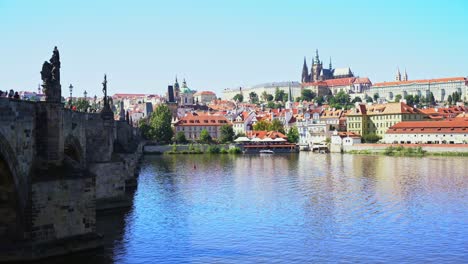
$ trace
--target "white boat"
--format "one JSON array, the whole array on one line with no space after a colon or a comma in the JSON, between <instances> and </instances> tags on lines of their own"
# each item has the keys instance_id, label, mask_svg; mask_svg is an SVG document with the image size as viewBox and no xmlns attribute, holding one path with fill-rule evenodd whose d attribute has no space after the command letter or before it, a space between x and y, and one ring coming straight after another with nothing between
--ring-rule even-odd
<instances>
[{"instance_id":1,"label":"white boat","mask_svg":"<svg viewBox=\"0 0 468 264\"><path fill-rule=\"evenodd\" d=\"M262 154L274 154L274 151L270 150L260 150L259 153Z\"/></svg>"}]
</instances>

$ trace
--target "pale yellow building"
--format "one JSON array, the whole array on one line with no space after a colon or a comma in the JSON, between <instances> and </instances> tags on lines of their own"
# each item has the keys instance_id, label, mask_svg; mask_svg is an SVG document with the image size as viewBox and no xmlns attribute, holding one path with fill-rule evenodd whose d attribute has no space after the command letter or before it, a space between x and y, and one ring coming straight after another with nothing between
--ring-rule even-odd
<instances>
[{"instance_id":1,"label":"pale yellow building","mask_svg":"<svg viewBox=\"0 0 468 264\"><path fill-rule=\"evenodd\" d=\"M356 107L351 112L347 114L347 132L353 132L362 136L370 134L375 134L381 137L385 134L389 127L403 121L420 121L424 119L425 114L415 108L409 106L402 102L397 103L377 104L370 105L366 104L356 104Z\"/></svg>"}]
</instances>

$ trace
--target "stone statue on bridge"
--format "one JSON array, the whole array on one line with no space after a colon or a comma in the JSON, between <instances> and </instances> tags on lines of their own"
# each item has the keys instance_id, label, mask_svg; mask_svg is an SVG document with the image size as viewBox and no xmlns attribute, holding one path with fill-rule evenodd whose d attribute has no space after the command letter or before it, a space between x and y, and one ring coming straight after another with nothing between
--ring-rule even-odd
<instances>
[{"instance_id":1,"label":"stone statue on bridge","mask_svg":"<svg viewBox=\"0 0 468 264\"><path fill-rule=\"evenodd\" d=\"M55 47L51 58L49 62L45 61L42 66L41 77L43 82L42 86L44 90L46 97L46 101L60 103L61 101L61 95L60 72L60 68L61 66L59 52L56 46Z\"/></svg>"},{"instance_id":2,"label":"stone statue on bridge","mask_svg":"<svg viewBox=\"0 0 468 264\"><path fill-rule=\"evenodd\" d=\"M109 100L110 99L107 95L107 79L106 75L104 75L103 88L102 90L104 94L104 99L103 97L104 104L103 108L101 111L101 115L102 119L107 120L113 120L114 118L114 114L111 108L110 109Z\"/></svg>"}]
</instances>

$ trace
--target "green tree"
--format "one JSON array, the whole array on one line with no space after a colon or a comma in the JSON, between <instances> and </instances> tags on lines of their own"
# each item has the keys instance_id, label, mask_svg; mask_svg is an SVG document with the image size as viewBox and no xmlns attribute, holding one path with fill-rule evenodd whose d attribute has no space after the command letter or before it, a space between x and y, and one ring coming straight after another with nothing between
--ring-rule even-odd
<instances>
[{"instance_id":1,"label":"green tree","mask_svg":"<svg viewBox=\"0 0 468 264\"><path fill-rule=\"evenodd\" d=\"M432 92L430 92L430 96L428 101L430 105L435 105L436 101L435 103L435 99L434 96Z\"/></svg>"},{"instance_id":2,"label":"green tree","mask_svg":"<svg viewBox=\"0 0 468 264\"><path fill-rule=\"evenodd\" d=\"M377 101L379 97L379 94L377 93L376 92L373 96L374 101Z\"/></svg>"},{"instance_id":3,"label":"green tree","mask_svg":"<svg viewBox=\"0 0 468 264\"><path fill-rule=\"evenodd\" d=\"M261 121L257 121L253 126L253 130L256 131L267 131L269 130L270 122L269 122L265 120L259 120Z\"/></svg>"},{"instance_id":4,"label":"green tree","mask_svg":"<svg viewBox=\"0 0 468 264\"><path fill-rule=\"evenodd\" d=\"M350 103L350 96L344 91L342 90L336 94L334 98L335 98L335 102L344 107L346 105Z\"/></svg>"},{"instance_id":5,"label":"green tree","mask_svg":"<svg viewBox=\"0 0 468 264\"><path fill-rule=\"evenodd\" d=\"M169 109L166 105L159 105L156 109L150 116L149 124L151 128L151 138L156 140L159 142L166 143L170 142L173 135L173 131L171 127L171 123L172 117L171 113Z\"/></svg>"},{"instance_id":6,"label":"green tree","mask_svg":"<svg viewBox=\"0 0 468 264\"><path fill-rule=\"evenodd\" d=\"M452 100L454 104L461 101L461 94L457 92L454 92L452 95Z\"/></svg>"},{"instance_id":7,"label":"green tree","mask_svg":"<svg viewBox=\"0 0 468 264\"><path fill-rule=\"evenodd\" d=\"M233 129L231 125L227 124L226 124L222 126L220 130L220 137L219 141L223 143L232 142L235 134Z\"/></svg>"},{"instance_id":8,"label":"green tree","mask_svg":"<svg viewBox=\"0 0 468 264\"><path fill-rule=\"evenodd\" d=\"M277 131L282 133L285 134L284 127L280 120L276 119L275 118L272 122L265 120L261 120L255 123L253 127L253 130L256 131Z\"/></svg>"},{"instance_id":9,"label":"green tree","mask_svg":"<svg viewBox=\"0 0 468 264\"><path fill-rule=\"evenodd\" d=\"M419 95L415 95L414 98L414 104L419 104L421 101L421 99Z\"/></svg>"},{"instance_id":10,"label":"green tree","mask_svg":"<svg viewBox=\"0 0 468 264\"><path fill-rule=\"evenodd\" d=\"M84 99L85 98L79 98L75 103L75 104L77 111L84 112L86 112L90 105L89 101Z\"/></svg>"},{"instance_id":11,"label":"green tree","mask_svg":"<svg viewBox=\"0 0 468 264\"><path fill-rule=\"evenodd\" d=\"M406 104L410 106L413 106L415 102L414 101L414 96L412 95L407 95L406 97L405 95Z\"/></svg>"},{"instance_id":12,"label":"green tree","mask_svg":"<svg viewBox=\"0 0 468 264\"><path fill-rule=\"evenodd\" d=\"M307 89L302 90L301 95L301 99L304 100L311 102L309 101L313 100L316 96L316 94L310 89L309 89L305 88Z\"/></svg>"},{"instance_id":13,"label":"green tree","mask_svg":"<svg viewBox=\"0 0 468 264\"><path fill-rule=\"evenodd\" d=\"M212 138L209 133L205 128L204 130L202 130L200 134L199 141L202 143L210 143L212 140Z\"/></svg>"},{"instance_id":14,"label":"green tree","mask_svg":"<svg viewBox=\"0 0 468 264\"><path fill-rule=\"evenodd\" d=\"M176 133L175 141L178 143L182 144L186 144L188 142L185 136L185 133L181 131L180 131Z\"/></svg>"},{"instance_id":15,"label":"green tree","mask_svg":"<svg viewBox=\"0 0 468 264\"><path fill-rule=\"evenodd\" d=\"M287 135L288 141L291 143L297 143L299 140L299 133L297 127L291 127L288 132Z\"/></svg>"},{"instance_id":16,"label":"green tree","mask_svg":"<svg viewBox=\"0 0 468 264\"><path fill-rule=\"evenodd\" d=\"M375 134L371 133L372 134L367 134L362 137L362 138L365 144L366 143L375 143L381 139L381 137Z\"/></svg>"},{"instance_id":17,"label":"green tree","mask_svg":"<svg viewBox=\"0 0 468 264\"><path fill-rule=\"evenodd\" d=\"M283 102L287 100L287 94L282 90L281 90L277 87L276 86L275 94L275 98L274 100L279 102Z\"/></svg>"},{"instance_id":18,"label":"green tree","mask_svg":"<svg viewBox=\"0 0 468 264\"><path fill-rule=\"evenodd\" d=\"M449 95L447 99L449 105L452 105L452 102L453 100L451 95Z\"/></svg>"},{"instance_id":19,"label":"green tree","mask_svg":"<svg viewBox=\"0 0 468 264\"><path fill-rule=\"evenodd\" d=\"M264 102L268 101L268 93L265 91L263 91L261 95L261 97Z\"/></svg>"},{"instance_id":20,"label":"green tree","mask_svg":"<svg viewBox=\"0 0 468 264\"><path fill-rule=\"evenodd\" d=\"M420 99L420 104L427 104L428 103L427 99L428 100L425 96L421 96Z\"/></svg>"},{"instance_id":21,"label":"green tree","mask_svg":"<svg viewBox=\"0 0 468 264\"><path fill-rule=\"evenodd\" d=\"M269 101L266 106L268 108L275 108L275 103L271 101Z\"/></svg>"},{"instance_id":22,"label":"green tree","mask_svg":"<svg viewBox=\"0 0 468 264\"><path fill-rule=\"evenodd\" d=\"M401 94L397 94L395 97L395 102L400 102L401 98L402 100L402 95Z\"/></svg>"},{"instance_id":23,"label":"green tree","mask_svg":"<svg viewBox=\"0 0 468 264\"><path fill-rule=\"evenodd\" d=\"M148 125L148 120L147 118L143 118L138 121L138 126L142 134L143 138L147 139L151 139L151 128L149 124Z\"/></svg>"},{"instance_id":24,"label":"green tree","mask_svg":"<svg viewBox=\"0 0 468 264\"><path fill-rule=\"evenodd\" d=\"M244 99L242 94L240 93L238 94L236 94L233 98L234 102L235 101L243 102L243 98Z\"/></svg>"},{"instance_id":25,"label":"green tree","mask_svg":"<svg viewBox=\"0 0 468 264\"><path fill-rule=\"evenodd\" d=\"M246 134L242 132L239 133L234 136L234 139L236 139L240 137L246 137Z\"/></svg>"},{"instance_id":26,"label":"green tree","mask_svg":"<svg viewBox=\"0 0 468 264\"><path fill-rule=\"evenodd\" d=\"M277 131L282 133L285 134L284 127L280 120L278 119L273 119L273 120L270 124L268 128L269 131Z\"/></svg>"},{"instance_id":27,"label":"green tree","mask_svg":"<svg viewBox=\"0 0 468 264\"><path fill-rule=\"evenodd\" d=\"M351 103L362 102L362 99L358 96L356 97L351 101L353 102Z\"/></svg>"},{"instance_id":28,"label":"green tree","mask_svg":"<svg viewBox=\"0 0 468 264\"><path fill-rule=\"evenodd\" d=\"M325 101L323 96L318 96L315 98L315 101L320 107L324 102Z\"/></svg>"},{"instance_id":29,"label":"green tree","mask_svg":"<svg viewBox=\"0 0 468 264\"><path fill-rule=\"evenodd\" d=\"M273 95L269 94L267 96L267 101L269 101L269 102L274 100L274 99Z\"/></svg>"},{"instance_id":30,"label":"green tree","mask_svg":"<svg viewBox=\"0 0 468 264\"><path fill-rule=\"evenodd\" d=\"M372 97L368 96L366 98L366 102L369 103L373 103L373 101Z\"/></svg>"},{"instance_id":31,"label":"green tree","mask_svg":"<svg viewBox=\"0 0 468 264\"><path fill-rule=\"evenodd\" d=\"M257 103L259 101L258 96L255 92L250 92L249 94L250 102L253 103Z\"/></svg>"}]
</instances>

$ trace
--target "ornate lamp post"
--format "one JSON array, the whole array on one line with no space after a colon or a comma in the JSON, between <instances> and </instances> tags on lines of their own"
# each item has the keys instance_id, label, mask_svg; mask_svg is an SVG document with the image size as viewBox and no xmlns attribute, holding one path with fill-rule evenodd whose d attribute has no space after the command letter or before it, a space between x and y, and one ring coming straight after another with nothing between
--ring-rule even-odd
<instances>
[{"instance_id":1,"label":"ornate lamp post","mask_svg":"<svg viewBox=\"0 0 468 264\"><path fill-rule=\"evenodd\" d=\"M71 84L70 83L69 88L70 94L69 103L70 107L72 104L72 97L73 85Z\"/></svg>"}]
</instances>

